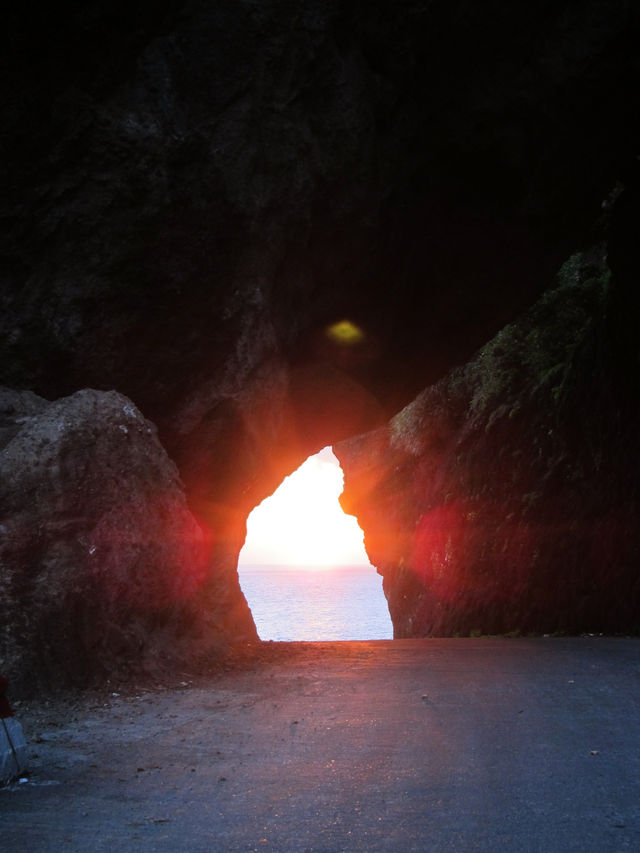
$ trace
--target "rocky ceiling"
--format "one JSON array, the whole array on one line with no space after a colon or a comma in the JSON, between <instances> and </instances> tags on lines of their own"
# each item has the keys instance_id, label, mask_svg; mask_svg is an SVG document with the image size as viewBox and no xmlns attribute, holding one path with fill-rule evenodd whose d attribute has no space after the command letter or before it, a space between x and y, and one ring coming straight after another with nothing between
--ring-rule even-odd
<instances>
[{"instance_id":1,"label":"rocky ceiling","mask_svg":"<svg viewBox=\"0 0 640 853\"><path fill-rule=\"evenodd\" d=\"M464 361L548 286L568 255L603 238L603 200L619 198L613 249L619 267L613 300L623 339L636 307L633 249L639 88L638 12L625 0L514 4L498 2L356 2L265 0L62 3L36 13L26 3L9 13L2 80L2 205L0 318L3 460L0 506L3 608L9 613L0 650L14 679L33 684L58 677L76 681L132 659L214 659L231 642L256 636L238 586L235 565L248 511L310 452L381 425L419 392ZM358 335L340 335L342 320L354 325Z\"/></svg>"}]
</instances>

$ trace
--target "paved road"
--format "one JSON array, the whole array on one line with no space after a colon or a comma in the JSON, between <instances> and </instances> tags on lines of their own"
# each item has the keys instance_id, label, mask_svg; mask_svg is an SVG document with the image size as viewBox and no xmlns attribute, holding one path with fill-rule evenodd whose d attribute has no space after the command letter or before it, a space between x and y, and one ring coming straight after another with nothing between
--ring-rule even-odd
<instances>
[{"instance_id":1,"label":"paved road","mask_svg":"<svg viewBox=\"0 0 640 853\"><path fill-rule=\"evenodd\" d=\"M0 792L0 850L26 853L155 851L315 851L427 851L431 853L602 853L640 850L640 639L539 639L392 640L387 642L277 645L271 659L258 671L233 672L215 680L61 706L53 709L20 709L33 753L29 781Z\"/></svg>"}]
</instances>

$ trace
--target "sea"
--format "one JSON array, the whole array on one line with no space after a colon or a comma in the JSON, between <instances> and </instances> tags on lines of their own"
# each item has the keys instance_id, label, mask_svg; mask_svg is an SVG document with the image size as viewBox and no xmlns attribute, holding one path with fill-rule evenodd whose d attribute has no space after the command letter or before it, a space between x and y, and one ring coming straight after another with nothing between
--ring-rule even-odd
<instances>
[{"instance_id":1,"label":"sea","mask_svg":"<svg viewBox=\"0 0 640 853\"><path fill-rule=\"evenodd\" d=\"M373 568L353 567L331 568L276 566L239 566L240 583L252 613L260 639L279 641L321 641L393 639L393 630L386 600L382 588L382 579Z\"/></svg>"}]
</instances>

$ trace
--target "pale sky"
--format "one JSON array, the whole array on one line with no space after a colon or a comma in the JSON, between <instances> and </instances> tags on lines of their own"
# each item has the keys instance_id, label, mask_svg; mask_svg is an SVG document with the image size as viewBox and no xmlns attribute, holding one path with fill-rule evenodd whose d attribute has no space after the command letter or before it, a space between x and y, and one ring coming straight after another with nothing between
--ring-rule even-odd
<instances>
[{"instance_id":1,"label":"pale sky","mask_svg":"<svg viewBox=\"0 0 640 853\"><path fill-rule=\"evenodd\" d=\"M250 514L247 524L247 538L240 554L239 565L291 565L301 567L370 566L363 544L363 534L354 517L344 514L337 499L343 489L343 474L338 462L330 447L326 447L319 453L305 461L294 473L287 477L274 494L265 500Z\"/></svg>"}]
</instances>

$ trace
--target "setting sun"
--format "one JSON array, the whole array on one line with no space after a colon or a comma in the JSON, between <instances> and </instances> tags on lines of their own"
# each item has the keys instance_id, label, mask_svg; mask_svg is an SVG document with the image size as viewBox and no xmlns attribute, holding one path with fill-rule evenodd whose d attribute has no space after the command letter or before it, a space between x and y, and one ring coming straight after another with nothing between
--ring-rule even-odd
<instances>
[{"instance_id":1,"label":"setting sun","mask_svg":"<svg viewBox=\"0 0 640 853\"><path fill-rule=\"evenodd\" d=\"M307 460L295 472L285 479L276 492L252 511L247 522L247 537L239 559L240 565L278 565L304 567L370 566L363 544L363 534L355 518L344 513L338 501L343 485L343 474L338 462L329 447Z\"/></svg>"}]
</instances>

